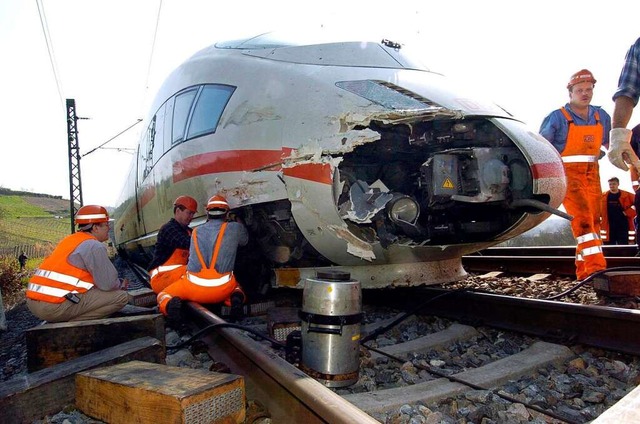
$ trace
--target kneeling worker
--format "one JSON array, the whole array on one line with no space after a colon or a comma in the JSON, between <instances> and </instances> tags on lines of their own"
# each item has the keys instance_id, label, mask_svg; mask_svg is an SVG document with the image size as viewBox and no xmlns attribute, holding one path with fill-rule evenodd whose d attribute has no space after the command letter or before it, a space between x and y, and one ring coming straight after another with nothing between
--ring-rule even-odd
<instances>
[{"instance_id":1,"label":"kneeling worker","mask_svg":"<svg viewBox=\"0 0 640 424\"><path fill-rule=\"evenodd\" d=\"M206 206L207 214L207 221L201 226L193 230L186 273L176 282L164 289L158 296L158 303L160 311L171 319L180 319L181 300L190 300L207 304L223 302L232 308L232 316L239 316L242 312L242 304L246 301L245 296L237 282L233 273L238 246L245 246L248 242L248 232L243 224L229 219L229 206L226 199L222 196L217 195L210 198Z\"/></svg>"},{"instance_id":2,"label":"kneeling worker","mask_svg":"<svg viewBox=\"0 0 640 424\"><path fill-rule=\"evenodd\" d=\"M35 316L49 322L59 322L100 319L120 310L128 303L127 280L120 281L116 268L108 257L106 246L102 243L109 239L109 214L103 206L88 205L80 208L76 214L75 221L79 231L64 238L34 273L29 282L26 293L28 307Z\"/></svg>"},{"instance_id":3,"label":"kneeling worker","mask_svg":"<svg viewBox=\"0 0 640 424\"><path fill-rule=\"evenodd\" d=\"M166 223L159 230L152 260L149 265L150 283L152 289L157 294L176 281L185 273L188 259L192 231L189 225L197 211L197 201L189 196L182 195L176 198L173 205L174 216Z\"/></svg>"}]
</instances>

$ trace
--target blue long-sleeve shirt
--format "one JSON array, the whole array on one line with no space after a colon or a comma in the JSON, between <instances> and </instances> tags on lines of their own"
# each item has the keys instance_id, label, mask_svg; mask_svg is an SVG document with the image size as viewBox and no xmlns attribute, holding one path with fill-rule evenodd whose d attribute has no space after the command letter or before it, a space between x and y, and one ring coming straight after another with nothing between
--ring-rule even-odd
<instances>
[{"instance_id":1,"label":"blue long-sleeve shirt","mask_svg":"<svg viewBox=\"0 0 640 424\"><path fill-rule=\"evenodd\" d=\"M553 145L557 149L559 153L562 153L566 145L568 132L568 122L560 109L557 109L550 113L543 121L540 128L539 133ZM595 113L597 109L603 128L603 134L602 145L608 148L609 142L609 132L611 128L611 117L606 111L598 106L589 105L588 119L586 121L574 113L568 102L564 107L569 112L573 119L574 125L596 125Z\"/></svg>"},{"instance_id":2,"label":"blue long-sleeve shirt","mask_svg":"<svg viewBox=\"0 0 640 424\"><path fill-rule=\"evenodd\" d=\"M613 96L614 102L618 97L623 96L628 97L633 100L634 106L637 105L640 95L640 38L638 38L634 44L628 50L625 58L625 62L618 81L618 87Z\"/></svg>"}]
</instances>

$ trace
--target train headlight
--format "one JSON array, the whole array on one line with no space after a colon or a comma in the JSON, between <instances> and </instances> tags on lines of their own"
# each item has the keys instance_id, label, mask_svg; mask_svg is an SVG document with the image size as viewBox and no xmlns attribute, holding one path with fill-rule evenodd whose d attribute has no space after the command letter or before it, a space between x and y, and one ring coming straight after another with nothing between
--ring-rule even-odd
<instances>
[{"instance_id":1,"label":"train headlight","mask_svg":"<svg viewBox=\"0 0 640 424\"><path fill-rule=\"evenodd\" d=\"M402 196L391 200L387 205L387 214L389 218L393 223L397 224L401 222L413 224L417 221L420 213L420 208L418 203L410 197L406 196Z\"/></svg>"}]
</instances>

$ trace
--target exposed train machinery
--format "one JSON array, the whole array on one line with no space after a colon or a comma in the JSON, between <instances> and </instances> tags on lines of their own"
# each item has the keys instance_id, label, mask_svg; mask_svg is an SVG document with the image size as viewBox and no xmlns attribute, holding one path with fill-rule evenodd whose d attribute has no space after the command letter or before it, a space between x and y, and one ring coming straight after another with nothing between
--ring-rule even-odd
<instances>
[{"instance_id":1,"label":"exposed train machinery","mask_svg":"<svg viewBox=\"0 0 640 424\"><path fill-rule=\"evenodd\" d=\"M274 32L248 39L217 43L195 54L170 75L158 93L145 122L146 126L116 213L115 237L118 248L140 264L148 263L158 229L170 218L174 198L188 193L202 203L216 192L224 195L249 228L251 243L239 256L244 259L237 274L258 293L269 287L300 287L319 270L337 266L361 282L364 288L402 287L446 283L466 277L459 258L521 234L558 211L566 190L562 162L554 147L499 106L466 96L441 75L420 64L405 47L390 41L331 40L304 42ZM203 215L191 224L204 222Z\"/></svg>"}]
</instances>

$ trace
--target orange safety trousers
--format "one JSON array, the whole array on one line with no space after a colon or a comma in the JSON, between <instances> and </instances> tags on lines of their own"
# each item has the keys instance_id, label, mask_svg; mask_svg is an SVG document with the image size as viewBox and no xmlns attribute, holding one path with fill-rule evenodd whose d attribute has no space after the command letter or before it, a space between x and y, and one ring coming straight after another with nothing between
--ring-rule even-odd
<instances>
[{"instance_id":1,"label":"orange safety trousers","mask_svg":"<svg viewBox=\"0 0 640 424\"><path fill-rule=\"evenodd\" d=\"M573 216L571 223L572 233L576 240L576 276L578 280L583 280L595 272L606 269L606 261L603 254L600 236L600 227L601 189L598 162L598 158L603 135L603 127L600 122L598 112L595 113L596 125L574 125L572 118L563 107L561 111L569 122L566 146L561 155L563 160L567 183L567 192L563 203L568 214Z\"/></svg>"},{"instance_id":2,"label":"orange safety trousers","mask_svg":"<svg viewBox=\"0 0 640 424\"><path fill-rule=\"evenodd\" d=\"M155 293L159 293L171 284L177 281L185 273L187 265L189 253L188 249L175 249L171 256L160 266L150 271L151 276L150 280L150 284Z\"/></svg>"},{"instance_id":3,"label":"orange safety trousers","mask_svg":"<svg viewBox=\"0 0 640 424\"><path fill-rule=\"evenodd\" d=\"M599 220L601 203L600 198L601 194L600 181L597 163L573 163L564 165L568 186L564 204L567 213L573 216L571 223L572 233L576 240L576 276L578 280L583 280L595 272L606 269L606 262L602 250L602 241L600 237L600 225Z\"/></svg>"},{"instance_id":4,"label":"orange safety trousers","mask_svg":"<svg viewBox=\"0 0 640 424\"><path fill-rule=\"evenodd\" d=\"M198 256L201 266L201 271L194 273L187 271L175 282L167 287L159 293L157 298L160 312L167 315L166 307L171 298L175 297L179 297L184 300L189 300L207 304L224 302L226 306L231 306L230 298L233 293L240 293L245 300L245 295L235 279L233 272L225 273L221 273L217 272L214 266L217 258L226 227L226 223L224 223L220 230L212 256L209 267L207 267L204 261L198 245L196 228L194 229L192 242Z\"/></svg>"}]
</instances>

